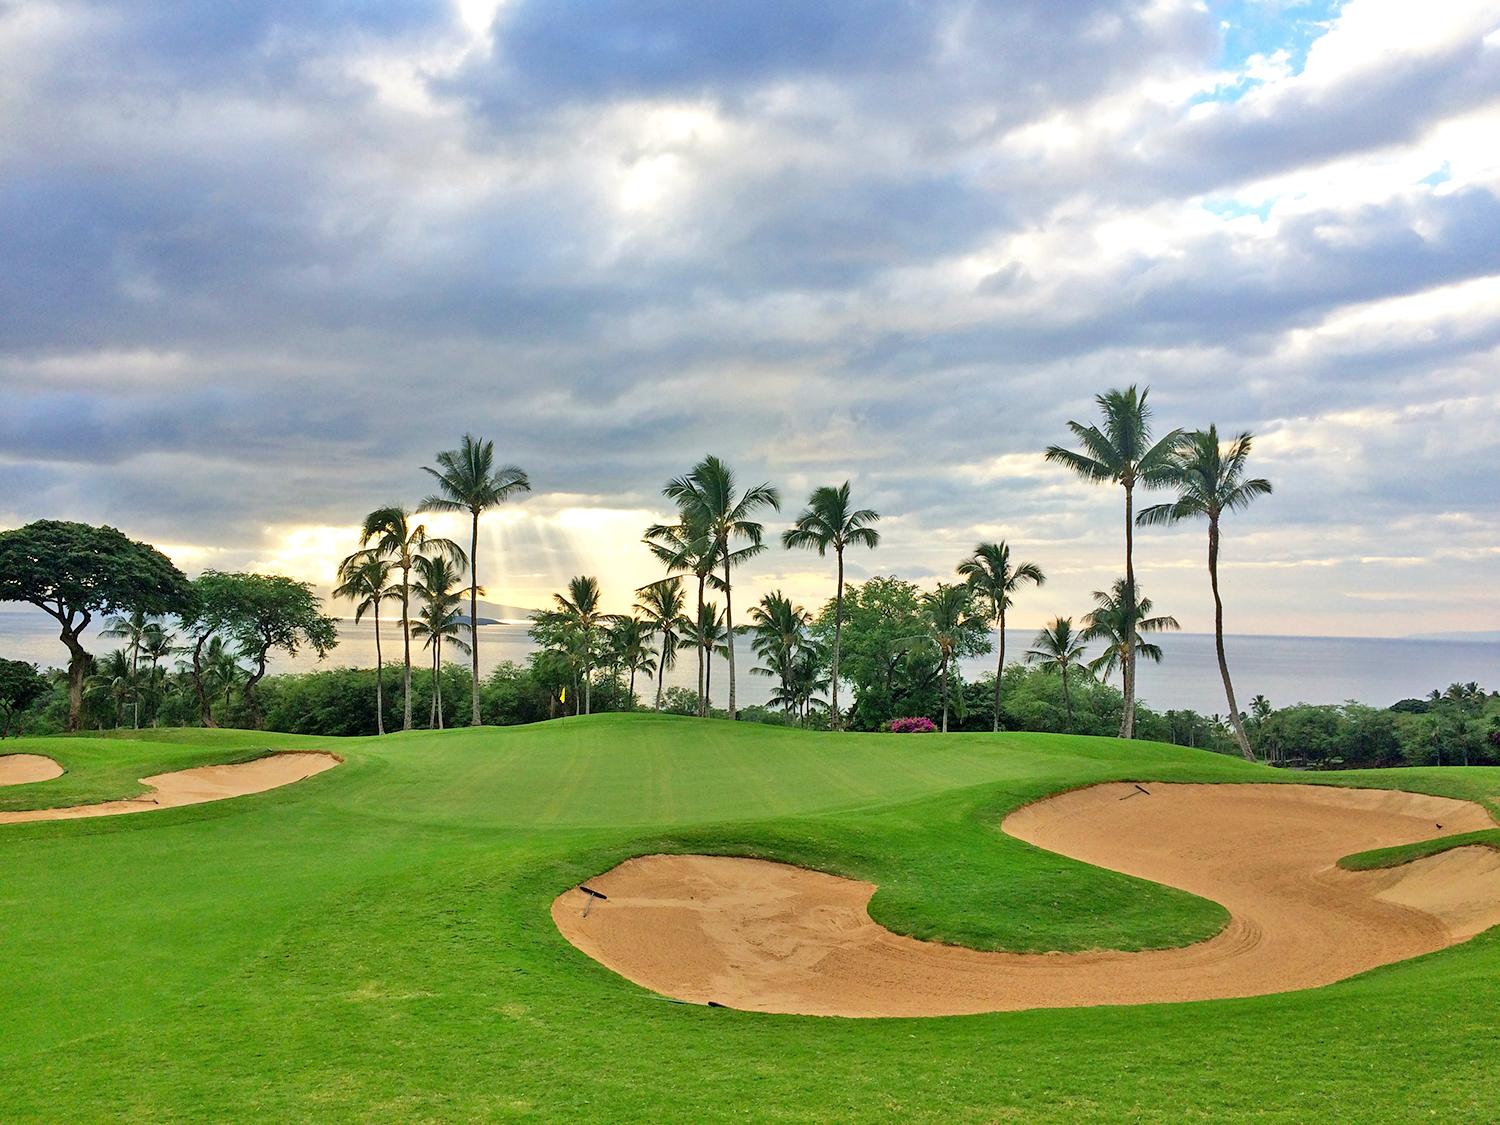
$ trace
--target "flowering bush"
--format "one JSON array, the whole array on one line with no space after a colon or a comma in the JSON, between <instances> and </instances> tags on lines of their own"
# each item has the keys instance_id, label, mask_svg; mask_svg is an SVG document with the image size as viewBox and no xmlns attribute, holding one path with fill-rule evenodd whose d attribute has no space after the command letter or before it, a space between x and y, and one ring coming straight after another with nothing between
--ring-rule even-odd
<instances>
[{"instance_id":1,"label":"flowering bush","mask_svg":"<svg viewBox=\"0 0 1500 1125\"><path fill-rule=\"evenodd\" d=\"M890 720L889 729L894 733L934 733L937 728L930 718L923 717L904 717Z\"/></svg>"}]
</instances>

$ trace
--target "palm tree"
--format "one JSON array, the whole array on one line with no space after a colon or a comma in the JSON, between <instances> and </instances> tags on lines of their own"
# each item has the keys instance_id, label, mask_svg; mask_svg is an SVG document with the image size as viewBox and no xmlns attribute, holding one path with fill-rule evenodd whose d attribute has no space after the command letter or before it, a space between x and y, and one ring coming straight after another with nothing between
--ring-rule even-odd
<instances>
[{"instance_id":1,"label":"palm tree","mask_svg":"<svg viewBox=\"0 0 1500 1125\"><path fill-rule=\"evenodd\" d=\"M465 626L459 610L465 591L459 588L461 578L453 562L443 555L424 556L415 559L418 578L416 589L422 601L422 609L412 631L415 635L425 637L424 646L432 649L432 693L429 728L443 729L445 725L441 686L442 650L446 641L463 652L469 652L472 646L459 637Z\"/></svg>"},{"instance_id":2,"label":"palm tree","mask_svg":"<svg viewBox=\"0 0 1500 1125\"><path fill-rule=\"evenodd\" d=\"M377 733L384 736L383 675L383 659L380 626L380 606L383 601L400 595L390 584L391 564L370 551L358 551L342 560L338 569L339 585L334 588L333 597L346 598L354 603L355 623L360 622L367 611L373 614L376 661L376 705Z\"/></svg>"},{"instance_id":3,"label":"palm tree","mask_svg":"<svg viewBox=\"0 0 1500 1125\"><path fill-rule=\"evenodd\" d=\"M152 621L146 627L141 646L142 653L149 658L148 685L151 695L151 725L156 726L156 715L161 703L162 689L162 680L158 673L161 662L178 651L176 635L165 628L160 622Z\"/></svg>"},{"instance_id":4,"label":"palm tree","mask_svg":"<svg viewBox=\"0 0 1500 1125\"><path fill-rule=\"evenodd\" d=\"M1108 676L1124 663L1128 635L1123 579L1117 579L1109 591L1094 591L1095 608L1083 618L1083 637L1087 640L1103 640L1106 646L1101 655L1088 665L1090 671L1107 682ZM1170 615L1150 616L1153 605L1152 599L1141 594L1138 587L1135 618L1135 654L1160 664L1163 654L1159 646L1143 639L1140 634L1180 630L1180 624Z\"/></svg>"},{"instance_id":5,"label":"palm tree","mask_svg":"<svg viewBox=\"0 0 1500 1125\"><path fill-rule=\"evenodd\" d=\"M1256 498L1274 491L1270 482L1262 478L1246 479L1245 471L1253 436L1245 431L1223 447L1215 425L1206 430L1193 432L1183 441L1173 461L1174 481L1178 490L1177 501L1144 509L1138 520L1143 525L1170 524L1195 517L1208 519L1208 567L1215 608L1216 652L1234 734L1243 756L1254 761L1254 754L1237 706L1225 653L1223 630L1223 610L1218 581L1221 518L1225 513L1245 509Z\"/></svg>"},{"instance_id":6,"label":"palm tree","mask_svg":"<svg viewBox=\"0 0 1500 1125\"><path fill-rule=\"evenodd\" d=\"M472 726L480 725L480 709L477 598L482 591L477 579L478 520L483 512L504 502L520 492L530 492L531 486L526 472L513 464L495 468L493 441L465 433L458 449L443 451L435 455L440 469L423 467L438 483L439 493L423 500L418 511L468 512L471 517L470 579L470 646L472 681Z\"/></svg>"},{"instance_id":7,"label":"palm tree","mask_svg":"<svg viewBox=\"0 0 1500 1125\"><path fill-rule=\"evenodd\" d=\"M976 546L972 555L959 564L957 570L981 604L988 609L990 619L998 629L999 645L993 707L993 731L998 733L1001 712L1002 682L1005 663L1007 614L1021 585L1027 582L1042 586L1047 577L1037 564L1026 562L1016 563L1012 561L1008 544L1002 541L998 543L981 543Z\"/></svg>"},{"instance_id":8,"label":"palm tree","mask_svg":"<svg viewBox=\"0 0 1500 1125\"><path fill-rule=\"evenodd\" d=\"M629 674L628 697L631 711L636 707L635 686L637 673L642 672L649 676L655 674L657 665L656 652L650 642L654 627L651 622L636 617L620 616L608 630L609 650L614 663L625 668Z\"/></svg>"},{"instance_id":9,"label":"palm tree","mask_svg":"<svg viewBox=\"0 0 1500 1125\"><path fill-rule=\"evenodd\" d=\"M583 701L583 714L591 714L591 685L592 673L599 651L598 634L602 628L618 620L618 616L602 613L600 588L596 579L588 576L579 576L570 580L568 594L554 594L555 616L577 632L584 694Z\"/></svg>"},{"instance_id":10,"label":"palm tree","mask_svg":"<svg viewBox=\"0 0 1500 1125\"><path fill-rule=\"evenodd\" d=\"M424 524L412 524L412 514L403 507L391 506L372 511L364 520L361 532L361 547L368 548L375 557L388 561L401 574L397 588L400 603L403 643L403 730L412 730L411 697L411 573L418 557L425 555L441 555L460 565L467 561L462 548L449 539L430 537Z\"/></svg>"},{"instance_id":11,"label":"palm tree","mask_svg":"<svg viewBox=\"0 0 1500 1125\"><path fill-rule=\"evenodd\" d=\"M101 637L126 640L124 651L130 666L129 689L132 694L134 729L140 729L139 660L152 619L139 610L134 610L127 616L116 616L107 621L105 628L101 630Z\"/></svg>"},{"instance_id":12,"label":"palm tree","mask_svg":"<svg viewBox=\"0 0 1500 1125\"><path fill-rule=\"evenodd\" d=\"M831 689L831 725L836 731L839 727L838 692L843 612L844 578L844 549L851 544L874 549L879 543L879 533L871 526L881 518L873 509L851 509L850 482L846 480L840 487L824 486L815 489L809 497L808 506L798 517L793 527L781 535L784 548L815 549L820 557L825 557L830 546L836 553L837 564L834 640L832 654Z\"/></svg>"},{"instance_id":13,"label":"palm tree","mask_svg":"<svg viewBox=\"0 0 1500 1125\"><path fill-rule=\"evenodd\" d=\"M1070 421L1066 424L1083 447L1083 453L1052 445L1045 451L1046 460L1062 464L1089 482L1117 482L1125 491L1125 594L1127 605L1134 605L1136 586L1133 562L1134 494L1135 486L1154 487L1170 483L1175 477L1173 458L1183 432L1175 429L1153 445L1151 441L1151 412L1147 405L1148 391L1131 386L1124 390L1114 389L1095 397L1103 416L1103 427ZM1135 699L1134 611L1127 616L1127 628L1131 631L1122 672L1124 699L1120 737L1134 737Z\"/></svg>"},{"instance_id":14,"label":"palm tree","mask_svg":"<svg viewBox=\"0 0 1500 1125\"><path fill-rule=\"evenodd\" d=\"M740 493L733 470L717 457L709 454L686 475L672 480L664 489L664 494L677 503L686 523L704 529L713 545L715 554L722 569L722 589L725 595L725 627L730 638L734 635L732 611L731 569L763 551L763 525L749 518L760 508L780 509L780 494L770 483L761 483ZM730 720L737 720L735 654L732 641L728 649L729 675L728 711ZM741 538L747 545L737 549L732 544Z\"/></svg>"},{"instance_id":15,"label":"palm tree","mask_svg":"<svg viewBox=\"0 0 1500 1125\"><path fill-rule=\"evenodd\" d=\"M715 602L707 601L700 606L697 621L690 619L684 623L683 634L686 640L697 647L705 656L704 701L704 716L711 714L711 678L712 656L727 656L732 653L731 636L726 627L726 614L719 610Z\"/></svg>"},{"instance_id":16,"label":"palm tree","mask_svg":"<svg viewBox=\"0 0 1500 1125\"><path fill-rule=\"evenodd\" d=\"M821 644L809 636L795 652L792 658L789 679L790 699L794 711L799 717L801 725L806 726L811 708L816 705L827 705L827 701L817 694L828 689L830 681L824 670L827 666L827 653Z\"/></svg>"},{"instance_id":17,"label":"palm tree","mask_svg":"<svg viewBox=\"0 0 1500 1125\"><path fill-rule=\"evenodd\" d=\"M1026 654L1026 662L1049 665L1061 675L1062 691L1069 730L1073 728L1073 715L1068 677L1070 669L1082 668L1086 647L1081 635L1074 630L1072 619L1059 617L1037 634Z\"/></svg>"},{"instance_id":18,"label":"palm tree","mask_svg":"<svg viewBox=\"0 0 1500 1125\"><path fill-rule=\"evenodd\" d=\"M115 727L123 726L127 701L134 700L138 708L138 693L137 689L138 667L128 649L113 650L95 664L95 670L86 681L85 692L100 704L109 706L113 712Z\"/></svg>"},{"instance_id":19,"label":"palm tree","mask_svg":"<svg viewBox=\"0 0 1500 1125\"><path fill-rule=\"evenodd\" d=\"M781 683L781 700L790 712L791 704L791 679L794 673L794 653L805 644L810 616L804 608L795 605L778 590L765 595L749 612L753 636L752 649L770 666L753 668L751 673L777 677Z\"/></svg>"},{"instance_id":20,"label":"palm tree","mask_svg":"<svg viewBox=\"0 0 1500 1125\"><path fill-rule=\"evenodd\" d=\"M706 589L722 589L722 581L714 573L718 563L718 551L704 524L690 513L681 513L677 524L657 524L647 527L642 543L666 566L669 574L690 573L697 579L697 613L701 616L705 602ZM698 670L697 679L698 704L696 713L701 717L707 715L707 666L705 653L701 647L697 649Z\"/></svg>"},{"instance_id":21,"label":"palm tree","mask_svg":"<svg viewBox=\"0 0 1500 1125\"><path fill-rule=\"evenodd\" d=\"M942 583L921 598L926 631L923 637L917 639L933 646L939 654L942 683L942 732L947 733L951 694L951 677L953 665L960 656L989 650L984 637L988 630L987 622L975 613L972 592L966 585Z\"/></svg>"},{"instance_id":22,"label":"palm tree","mask_svg":"<svg viewBox=\"0 0 1500 1125\"><path fill-rule=\"evenodd\" d=\"M239 663L240 654L220 637L214 636L209 641L203 661L205 677L214 685L214 694L223 691L225 708L229 705L234 689L248 677L248 671Z\"/></svg>"},{"instance_id":23,"label":"palm tree","mask_svg":"<svg viewBox=\"0 0 1500 1125\"><path fill-rule=\"evenodd\" d=\"M685 602L682 580L672 576L639 588L635 609L645 615L647 622L661 637L656 669L657 677L655 710L661 709L665 671L675 668L677 653L683 645L679 638L683 630Z\"/></svg>"}]
</instances>

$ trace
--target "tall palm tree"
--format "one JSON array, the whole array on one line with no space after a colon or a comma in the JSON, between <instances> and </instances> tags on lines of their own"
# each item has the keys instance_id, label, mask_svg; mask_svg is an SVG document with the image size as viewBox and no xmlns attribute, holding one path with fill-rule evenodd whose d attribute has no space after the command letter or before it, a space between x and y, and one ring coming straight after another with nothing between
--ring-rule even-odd
<instances>
[{"instance_id":1,"label":"tall palm tree","mask_svg":"<svg viewBox=\"0 0 1500 1125\"><path fill-rule=\"evenodd\" d=\"M411 513L403 507L391 506L372 511L364 520L361 531L361 546L371 551L375 557L388 561L401 574L397 588L400 603L403 643L403 730L412 730L411 693L411 576L417 558L426 555L440 555L459 565L468 562L462 548L449 539L429 536L425 524L413 524Z\"/></svg>"},{"instance_id":2,"label":"tall palm tree","mask_svg":"<svg viewBox=\"0 0 1500 1125\"><path fill-rule=\"evenodd\" d=\"M377 733L384 736L383 675L383 658L380 625L380 607L383 601L399 596L398 591L390 586L391 564L369 551L358 551L342 560L338 569L339 585L333 589L333 597L349 599L353 603L356 623L360 622L367 611L373 614L376 661L376 705Z\"/></svg>"},{"instance_id":3,"label":"tall palm tree","mask_svg":"<svg viewBox=\"0 0 1500 1125\"><path fill-rule=\"evenodd\" d=\"M809 636L792 656L789 681L790 699L794 712L798 715L801 725L806 726L811 708L818 705L828 705L818 694L828 689L830 681L824 670L827 666L827 655L825 647Z\"/></svg>"},{"instance_id":4,"label":"tall palm tree","mask_svg":"<svg viewBox=\"0 0 1500 1125\"><path fill-rule=\"evenodd\" d=\"M1060 673L1067 722L1070 730L1073 726L1073 713L1069 688L1069 670L1084 668L1083 659L1086 652L1086 645L1081 634L1074 630L1072 619L1059 617L1038 633L1032 642L1033 647L1027 651L1025 659L1028 663L1045 664Z\"/></svg>"},{"instance_id":5,"label":"tall palm tree","mask_svg":"<svg viewBox=\"0 0 1500 1125\"><path fill-rule=\"evenodd\" d=\"M1147 404L1148 389L1139 390L1133 385L1123 390L1113 389L1095 398L1102 415L1102 427L1071 421L1066 423L1083 448L1082 453L1052 445L1045 451L1046 460L1066 466L1086 480L1097 483L1109 482L1121 485L1125 494L1125 593L1127 605L1134 605L1136 587L1133 561L1134 495L1135 486L1158 487L1174 480L1174 453L1184 434L1178 428L1152 444L1151 412ZM1122 672L1124 699L1120 738L1134 737L1135 697L1134 611L1127 616L1127 628L1131 631Z\"/></svg>"},{"instance_id":6,"label":"tall palm tree","mask_svg":"<svg viewBox=\"0 0 1500 1125\"><path fill-rule=\"evenodd\" d=\"M995 543L979 543L971 556L960 563L957 569L981 605L987 608L990 619L998 629L999 641L993 705L993 732L999 731L1006 646L1006 616L1020 587L1027 581L1041 587L1047 578L1038 565L1030 562L1013 562L1006 541Z\"/></svg>"},{"instance_id":7,"label":"tall palm tree","mask_svg":"<svg viewBox=\"0 0 1500 1125\"><path fill-rule=\"evenodd\" d=\"M808 506L797 518L793 527L782 535L783 547L813 549L823 558L831 547L837 558L834 642L832 652L831 687L831 726L839 730L838 696L844 587L844 551L847 546L856 545L874 549L879 543L879 533L871 526L881 518L873 509L852 509L850 497L850 481L845 481L840 487L824 486L815 489L809 497Z\"/></svg>"},{"instance_id":8,"label":"tall palm tree","mask_svg":"<svg viewBox=\"0 0 1500 1125\"><path fill-rule=\"evenodd\" d=\"M455 564L443 555L423 556L416 558L417 583L415 587L423 605L412 634L425 638L423 646L432 649L432 695L428 728L443 729L445 725L441 686L442 651L446 642L464 652L469 652L472 646L459 636L465 629L460 609L464 591L460 587L461 578Z\"/></svg>"},{"instance_id":9,"label":"tall palm tree","mask_svg":"<svg viewBox=\"0 0 1500 1125\"><path fill-rule=\"evenodd\" d=\"M519 493L532 490L526 472L513 464L495 468L494 442L465 433L458 449L439 452L436 457L439 468L423 467L438 483L439 493L423 500L418 511L468 512L471 516L470 579L470 645L472 684L472 726L480 725L480 709L477 598L482 591L477 578L478 522L483 512L504 502Z\"/></svg>"},{"instance_id":10,"label":"tall palm tree","mask_svg":"<svg viewBox=\"0 0 1500 1125\"><path fill-rule=\"evenodd\" d=\"M677 524L655 524L647 528L642 541L657 559L665 565L669 574L692 574L697 582L696 614L701 616L707 589L722 589L722 581L714 574L718 564L718 552L704 522L692 513L682 511ZM697 647L697 691L698 695L697 714L701 717L707 715L707 661L704 649Z\"/></svg>"},{"instance_id":11,"label":"tall palm tree","mask_svg":"<svg viewBox=\"0 0 1500 1125\"><path fill-rule=\"evenodd\" d=\"M140 729L139 666L139 660L152 619L138 609L125 616L117 616L108 620L100 635L109 638L126 640L124 651L131 667L128 688L132 695L134 729Z\"/></svg>"},{"instance_id":12,"label":"tall palm tree","mask_svg":"<svg viewBox=\"0 0 1500 1125\"><path fill-rule=\"evenodd\" d=\"M1139 513L1140 525L1172 524L1186 519L1206 518L1208 522L1208 567L1215 608L1216 652L1235 738L1245 759L1254 760L1254 754L1236 703L1226 657L1223 636L1223 610L1218 581L1221 518L1225 513L1245 509L1258 497L1271 494L1274 486L1264 478L1247 479L1245 473L1253 439L1251 433L1243 432L1226 445L1222 445L1215 425L1192 433L1182 442L1172 462L1178 498L1172 503L1153 506Z\"/></svg>"},{"instance_id":13,"label":"tall palm tree","mask_svg":"<svg viewBox=\"0 0 1500 1125\"><path fill-rule=\"evenodd\" d=\"M681 577L669 577L639 588L635 609L644 615L649 625L660 637L656 667L657 681L656 685L655 710L661 710L665 672L675 667L677 652L683 645L680 639L684 622L685 599Z\"/></svg>"},{"instance_id":14,"label":"tall palm tree","mask_svg":"<svg viewBox=\"0 0 1500 1125\"><path fill-rule=\"evenodd\" d=\"M725 599L725 624L729 637L734 637L732 608L731 569L764 551L763 525L749 518L760 508L780 509L780 494L771 484L763 483L740 491L733 470L718 457L709 454L684 476L670 481L663 491L666 496L677 503L686 523L703 528L712 542L718 561L722 568L721 581ZM732 639L728 649L729 676L728 711L730 720L737 720L735 654ZM735 548L736 540L745 540L745 547Z\"/></svg>"},{"instance_id":15,"label":"tall palm tree","mask_svg":"<svg viewBox=\"0 0 1500 1125\"><path fill-rule=\"evenodd\" d=\"M85 693L100 706L107 706L112 710L114 725L118 727L123 726L128 701L138 700L137 682L138 676L138 664L133 661L128 648L113 650L95 663L93 672L85 682Z\"/></svg>"},{"instance_id":16,"label":"tall palm tree","mask_svg":"<svg viewBox=\"0 0 1500 1125\"><path fill-rule=\"evenodd\" d=\"M605 614L601 608L601 594L597 579L587 576L579 576L570 580L567 594L554 594L555 615L577 632L579 638L583 692L583 714L591 714L591 688L592 672L600 650L599 634L602 629L618 620L617 615Z\"/></svg>"},{"instance_id":17,"label":"tall palm tree","mask_svg":"<svg viewBox=\"0 0 1500 1125\"><path fill-rule=\"evenodd\" d=\"M804 608L795 605L778 590L765 595L749 610L753 637L752 648L770 666L753 668L751 673L778 677L781 683L781 699L790 712L790 686L794 671L794 653L805 644L810 616Z\"/></svg>"},{"instance_id":18,"label":"tall palm tree","mask_svg":"<svg viewBox=\"0 0 1500 1125\"><path fill-rule=\"evenodd\" d=\"M1087 640L1103 640L1106 646L1101 655L1087 665L1090 671L1105 680L1118 667L1123 667L1128 634L1123 579L1117 579L1109 591L1094 591L1095 608L1083 618L1083 637ZM1160 646L1145 640L1141 634L1180 630L1180 624L1170 615L1151 616L1154 602L1137 588L1135 612L1135 654L1159 664L1164 656Z\"/></svg>"},{"instance_id":19,"label":"tall palm tree","mask_svg":"<svg viewBox=\"0 0 1500 1125\"><path fill-rule=\"evenodd\" d=\"M984 637L988 630L988 623L974 611L973 594L966 585L942 583L922 597L922 610L926 632L921 639L934 647L939 654L942 683L942 732L947 733L950 706L952 668L959 656L989 649Z\"/></svg>"},{"instance_id":20,"label":"tall palm tree","mask_svg":"<svg viewBox=\"0 0 1500 1125\"><path fill-rule=\"evenodd\" d=\"M636 707L635 686L637 672L653 676L657 667L657 654L650 641L655 627L645 619L629 616L619 616L608 630L608 640L611 657L615 664L626 669L629 675L628 696L631 711Z\"/></svg>"}]
</instances>

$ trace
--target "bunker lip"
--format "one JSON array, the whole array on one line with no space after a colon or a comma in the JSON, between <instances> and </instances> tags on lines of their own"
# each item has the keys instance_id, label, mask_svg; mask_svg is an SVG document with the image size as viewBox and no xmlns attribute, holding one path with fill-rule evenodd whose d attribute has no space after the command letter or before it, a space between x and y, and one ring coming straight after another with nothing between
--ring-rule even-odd
<instances>
[{"instance_id":1,"label":"bunker lip","mask_svg":"<svg viewBox=\"0 0 1500 1125\"><path fill-rule=\"evenodd\" d=\"M1469 845L1378 872L1347 872L1335 865L1345 854L1494 827L1489 814L1473 803L1401 792L1284 784L1157 784L1110 783L1067 792L1017 809L1002 824L1017 839L1085 862L1172 886L1221 902L1232 915L1226 928L1210 940L1163 951L1020 954L983 952L895 935L871 920L866 909L875 885L758 859L694 856L638 856L587 882L608 898L590 900L576 887L554 899L551 915L565 938L594 959L647 989L682 1000L764 1012L861 1017L936 1016L1034 1008L1156 1003L1250 996L1319 987L1375 967L1445 948L1500 923L1500 851Z\"/></svg>"},{"instance_id":2,"label":"bunker lip","mask_svg":"<svg viewBox=\"0 0 1500 1125\"><path fill-rule=\"evenodd\" d=\"M64 771L62 766L52 758L42 755L26 753L0 754L0 786L32 783L50 780L62 775Z\"/></svg>"},{"instance_id":3,"label":"bunker lip","mask_svg":"<svg viewBox=\"0 0 1500 1125\"><path fill-rule=\"evenodd\" d=\"M306 779L340 764L342 760L335 755L323 752L294 751L273 753L247 762L204 766L154 775L140 780L153 791L139 797L107 802L66 807L0 813L0 824L86 818L130 814L216 801L263 792Z\"/></svg>"}]
</instances>

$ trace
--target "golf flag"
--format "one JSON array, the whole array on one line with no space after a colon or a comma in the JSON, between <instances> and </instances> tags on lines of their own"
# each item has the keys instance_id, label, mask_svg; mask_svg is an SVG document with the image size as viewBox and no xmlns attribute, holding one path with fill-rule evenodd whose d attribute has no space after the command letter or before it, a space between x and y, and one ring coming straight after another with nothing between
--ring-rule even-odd
<instances>
[{"instance_id":1,"label":"golf flag","mask_svg":"<svg viewBox=\"0 0 1500 1125\"><path fill-rule=\"evenodd\" d=\"M566 704L566 687L562 687L560 694L560 702Z\"/></svg>"}]
</instances>

